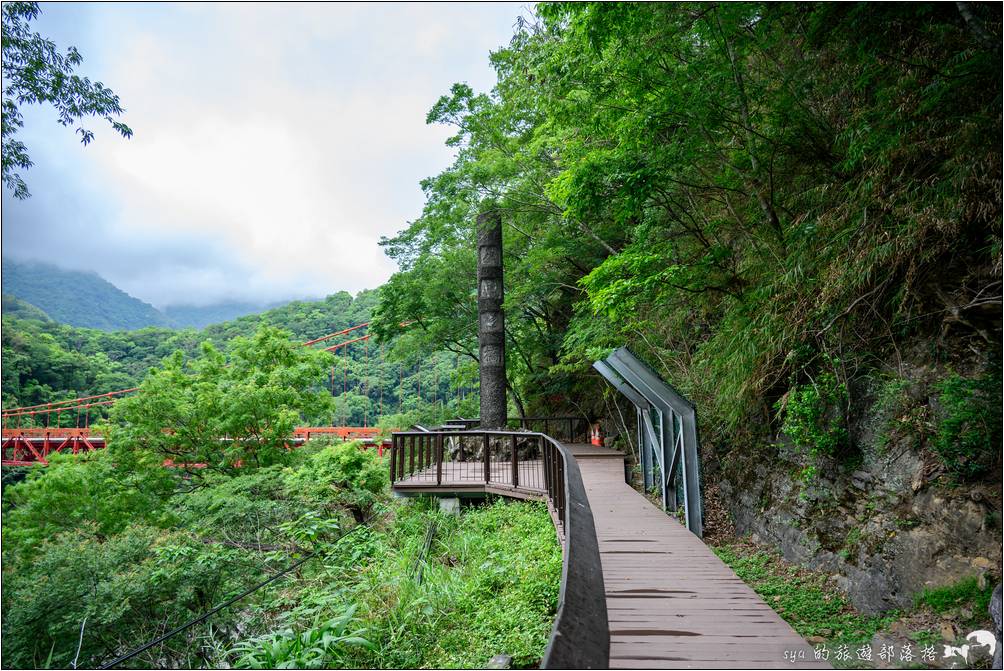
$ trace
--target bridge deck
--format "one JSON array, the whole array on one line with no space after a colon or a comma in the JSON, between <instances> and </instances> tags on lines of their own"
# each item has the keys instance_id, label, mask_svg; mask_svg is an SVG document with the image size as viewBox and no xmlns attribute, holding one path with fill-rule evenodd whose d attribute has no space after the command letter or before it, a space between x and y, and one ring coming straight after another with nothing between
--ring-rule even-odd
<instances>
[{"instance_id":1,"label":"bridge deck","mask_svg":"<svg viewBox=\"0 0 1004 671\"><path fill-rule=\"evenodd\" d=\"M827 663L815 660L812 648L696 536L625 483L623 454L610 449L571 443L567 446L578 462L597 533L608 614L611 668L831 668ZM482 464L443 462L442 484L437 486L434 466L393 485L401 493L489 490L523 498L537 498L538 489L530 474L540 465L527 461L525 479L521 468L521 488L513 489L507 463L491 464L493 486L485 488Z\"/></svg>"}]
</instances>

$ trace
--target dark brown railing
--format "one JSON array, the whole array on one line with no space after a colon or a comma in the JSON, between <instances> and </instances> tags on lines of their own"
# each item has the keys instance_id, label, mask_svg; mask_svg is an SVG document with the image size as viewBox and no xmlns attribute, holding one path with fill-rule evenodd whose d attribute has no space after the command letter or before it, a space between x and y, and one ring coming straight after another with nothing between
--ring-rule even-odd
<instances>
[{"instance_id":1,"label":"dark brown railing","mask_svg":"<svg viewBox=\"0 0 1004 671\"><path fill-rule=\"evenodd\" d=\"M542 434L516 431L484 431L436 430L397 432L392 434L390 461L391 480L396 486L417 488L484 487L504 492L511 491L562 503L563 466L555 453L555 443ZM565 515L559 504L553 510L563 525Z\"/></svg>"},{"instance_id":2,"label":"dark brown railing","mask_svg":"<svg viewBox=\"0 0 1004 671\"><path fill-rule=\"evenodd\" d=\"M590 443L590 435L591 425L587 418L579 416L528 416L521 418L516 418L520 428L529 431L538 431L565 443Z\"/></svg>"},{"instance_id":3,"label":"dark brown railing","mask_svg":"<svg viewBox=\"0 0 1004 671\"><path fill-rule=\"evenodd\" d=\"M589 443L591 424L587 418L580 416L527 416L522 418L516 417L511 417L508 422L509 428L540 432L566 443ZM446 425L452 427L460 427L464 430L474 430L478 428L480 420L476 418L458 418L449 420Z\"/></svg>"},{"instance_id":4,"label":"dark brown railing","mask_svg":"<svg viewBox=\"0 0 1004 671\"><path fill-rule=\"evenodd\" d=\"M578 465L568 449L548 435L533 432L440 430L393 433L389 460L391 481L399 490L412 486L422 491L458 492L477 484L488 491L508 490L545 499L563 544L563 566L558 608L549 643L542 662L542 668L607 668L609 663L609 634L603 578L594 523Z\"/></svg>"}]
</instances>

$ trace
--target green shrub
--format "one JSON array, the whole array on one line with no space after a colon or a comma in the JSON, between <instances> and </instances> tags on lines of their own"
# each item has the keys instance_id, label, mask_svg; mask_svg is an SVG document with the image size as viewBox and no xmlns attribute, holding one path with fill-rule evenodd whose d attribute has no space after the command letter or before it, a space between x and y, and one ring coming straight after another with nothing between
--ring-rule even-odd
<instances>
[{"instance_id":1,"label":"green shrub","mask_svg":"<svg viewBox=\"0 0 1004 671\"><path fill-rule=\"evenodd\" d=\"M286 487L320 503L334 503L344 506L361 522L367 517L373 505L388 486L388 475L383 461L373 449L362 449L358 441L330 445L307 457L304 464L294 470L287 470L285 477Z\"/></svg>"},{"instance_id":2,"label":"green shrub","mask_svg":"<svg viewBox=\"0 0 1004 671\"><path fill-rule=\"evenodd\" d=\"M396 505L387 526L365 529L342 540L320 560L319 573L262 606L265 612L283 607L285 615L262 624L258 631L279 631L255 637L232 650L240 666L335 666L349 668L481 668L494 654L512 654L516 668L538 664L546 647L556 610L562 559L551 520L543 504L502 501L464 509L460 517L441 513L434 500L419 499ZM333 645L324 650L322 625L351 611L360 620L347 628L370 645ZM438 527L429 551L423 555L425 535L433 522ZM423 580L416 579L421 565Z\"/></svg>"},{"instance_id":3,"label":"green shrub","mask_svg":"<svg viewBox=\"0 0 1004 671\"><path fill-rule=\"evenodd\" d=\"M48 663L54 668L69 668L80 642L79 667L90 668L201 613L232 594L248 581L247 574L255 569L246 551L207 545L186 532L171 532L136 524L106 539L94 523L83 523L76 529L61 533L41 545L37 558L5 572L3 595L4 666L8 668L37 668ZM174 662L184 668L200 664L193 648L181 637L182 648ZM161 651L155 648L137 659L141 666L162 666ZM85 618L83 638L79 639L81 625Z\"/></svg>"},{"instance_id":4,"label":"green shrub","mask_svg":"<svg viewBox=\"0 0 1004 671\"><path fill-rule=\"evenodd\" d=\"M992 472L999 461L1002 440L1001 395L1000 377L988 373L978 378L966 378L956 374L950 375L937 385L938 399L943 414L932 447L953 479L959 481L973 480Z\"/></svg>"},{"instance_id":5,"label":"green shrub","mask_svg":"<svg viewBox=\"0 0 1004 671\"><path fill-rule=\"evenodd\" d=\"M971 576L951 585L935 588L925 589L916 596L916 605L926 605L937 613L942 614L959 607L970 606L975 613L986 614L992 592L993 586L989 585L981 589L976 578Z\"/></svg>"},{"instance_id":6,"label":"green shrub","mask_svg":"<svg viewBox=\"0 0 1004 671\"><path fill-rule=\"evenodd\" d=\"M171 515L163 505L175 488L176 474L162 466L158 460L142 454L132 455L134 459L117 460L109 450L101 450L77 455L53 454L48 467L32 469L24 481L6 488L3 495L4 516L5 566L11 557L10 552L32 554L41 543L64 531L69 531L84 523L93 523L96 532L104 536L114 535L133 522L163 527L170 522Z\"/></svg>"},{"instance_id":7,"label":"green shrub","mask_svg":"<svg viewBox=\"0 0 1004 671\"><path fill-rule=\"evenodd\" d=\"M238 656L235 666L239 668L265 669L280 668L313 669L331 667L340 650L348 646L368 646L372 645L363 637L364 629L352 629L360 623L354 616L355 608L351 608L337 617L322 621L314 621L310 627L302 629L290 627L239 644L233 650Z\"/></svg>"},{"instance_id":8,"label":"green shrub","mask_svg":"<svg viewBox=\"0 0 1004 671\"><path fill-rule=\"evenodd\" d=\"M844 412L848 397L846 385L839 381L832 372L826 371L810 384L795 386L775 404L775 410L783 416L781 431L792 439L795 445L808 453L812 463L819 455L836 456L848 446L849 439Z\"/></svg>"}]
</instances>

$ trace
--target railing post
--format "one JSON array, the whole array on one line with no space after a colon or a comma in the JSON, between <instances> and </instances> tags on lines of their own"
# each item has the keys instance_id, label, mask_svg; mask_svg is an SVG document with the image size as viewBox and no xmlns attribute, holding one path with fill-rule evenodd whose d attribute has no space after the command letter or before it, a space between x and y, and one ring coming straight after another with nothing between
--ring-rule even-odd
<instances>
[{"instance_id":1,"label":"railing post","mask_svg":"<svg viewBox=\"0 0 1004 671\"><path fill-rule=\"evenodd\" d=\"M398 458L398 479L402 480L404 479L405 463L405 446L407 443L406 437L402 437Z\"/></svg>"},{"instance_id":2,"label":"railing post","mask_svg":"<svg viewBox=\"0 0 1004 671\"><path fill-rule=\"evenodd\" d=\"M443 449L443 433L438 433L436 437L436 457L437 473L436 478L437 486L442 484Z\"/></svg>"},{"instance_id":3,"label":"railing post","mask_svg":"<svg viewBox=\"0 0 1004 671\"><path fill-rule=\"evenodd\" d=\"M556 464L558 476L557 479L557 494L556 499L558 503L558 518L562 525L562 532L565 533L565 514L566 510L565 491L565 479L564 458L562 454L556 454Z\"/></svg>"},{"instance_id":4,"label":"railing post","mask_svg":"<svg viewBox=\"0 0 1004 671\"><path fill-rule=\"evenodd\" d=\"M392 443L390 451L390 480L392 484L396 481L397 457L399 438L396 434L392 436Z\"/></svg>"},{"instance_id":5,"label":"railing post","mask_svg":"<svg viewBox=\"0 0 1004 671\"><path fill-rule=\"evenodd\" d=\"M409 444L408 457L409 455L408 464L408 469L409 475L414 474L414 466L415 448L416 436L412 436Z\"/></svg>"},{"instance_id":6,"label":"railing post","mask_svg":"<svg viewBox=\"0 0 1004 671\"><path fill-rule=\"evenodd\" d=\"M548 441L541 439L542 448L542 452L547 455L545 462L546 483L547 493L553 504L553 450Z\"/></svg>"},{"instance_id":7,"label":"railing post","mask_svg":"<svg viewBox=\"0 0 1004 671\"><path fill-rule=\"evenodd\" d=\"M560 465L562 458L560 451L556 448L552 447L552 453L553 455L552 462L554 497L554 503L560 520L562 506L561 501Z\"/></svg>"},{"instance_id":8,"label":"railing post","mask_svg":"<svg viewBox=\"0 0 1004 671\"><path fill-rule=\"evenodd\" d=\"M490 435L486 432L483 437L483 447L484 479L486 484L490 482L491 478L490 467Z\"/></svg>"},{"instance_id":9,"label":"railing post","mask_svg":"<svg viewBox=\"0 0 1004 671\"><path fill-rule=\"evenodd\" d=\"M517 444L517 437L514 433L511 437L511 458L512 480L512 484L514 488L519 487L518 455Z\"/></svg>"}]
</instances>

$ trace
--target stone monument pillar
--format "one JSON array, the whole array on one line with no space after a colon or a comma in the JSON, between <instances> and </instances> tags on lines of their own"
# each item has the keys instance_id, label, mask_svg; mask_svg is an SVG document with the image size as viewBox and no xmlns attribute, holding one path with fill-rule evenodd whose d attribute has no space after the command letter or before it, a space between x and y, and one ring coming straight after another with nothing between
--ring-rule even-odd
<instances>
[{"instance_id":1,"label":"stone monument pillar","mask_svg":"<svg viewBox=\"0 0 1004 671\"><path fill-rule=\"evenodd\" d=\"M478 326L480 373L480 427L486 429L505 429L507 408L506 387L504 315L502 307L504 295L503 284L502 239L501 215L496 210L487 210L477 217L477 254Z\"/></svg>"}]
</instances>

